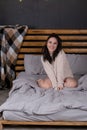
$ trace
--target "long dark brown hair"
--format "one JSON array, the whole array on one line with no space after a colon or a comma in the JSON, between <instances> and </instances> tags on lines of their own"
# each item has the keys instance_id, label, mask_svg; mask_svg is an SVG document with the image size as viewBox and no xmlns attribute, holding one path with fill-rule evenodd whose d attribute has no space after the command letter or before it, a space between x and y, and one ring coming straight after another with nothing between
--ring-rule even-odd
<instances>
[{"instance_id":1,"label":"long dark brown hair","mask_svg":"<svg viewBox=\"0 0 87 130\"><path fill-rule=\"evenodd\" d=\"M46 41L46 43L42 49L43 59L44 61L48 60L51 64L54 60L55 62L55 59L59 52L61 51L62 47L62 41L58 35L54 33L53 33L49 35ZM56 50L54 52L52 57L51 57L47 47L47 44L48 40L52 37L56 38L56 39L58 43Z\"/></svg>"}]
</instances>

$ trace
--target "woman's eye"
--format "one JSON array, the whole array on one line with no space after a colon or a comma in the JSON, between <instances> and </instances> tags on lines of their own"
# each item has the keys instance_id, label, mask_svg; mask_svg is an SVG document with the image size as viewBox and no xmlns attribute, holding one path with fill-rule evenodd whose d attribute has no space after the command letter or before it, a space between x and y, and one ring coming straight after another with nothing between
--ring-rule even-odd
<instances>
[{"instance_id":1,"label":"woman's eye","mask_svg":"<svg viewBox=\"0 0 87 130\"><path fill-rule=\"evenodd\" d=\"M55 42L49 41L48 43L55 45L57 45L57 43Z\"/></svg>"},{"instance_id":2,"label":"woman's eye","mask_svg":"<svg viewBox=\"0 0 87 130\"><path fill-rule=\"evenodd\" d=\"M52 43L50 40L49 43Z\"/></svg>"},{"instance_id":3,"label":"woman's eye","mask_svg":"<svg viewBox=\"0 0 87 130\"><path fill-rule=\"evenodd\" d=\"M58 44L56 43L55 41L54 45Z\"/></svg>"}]
</instances>

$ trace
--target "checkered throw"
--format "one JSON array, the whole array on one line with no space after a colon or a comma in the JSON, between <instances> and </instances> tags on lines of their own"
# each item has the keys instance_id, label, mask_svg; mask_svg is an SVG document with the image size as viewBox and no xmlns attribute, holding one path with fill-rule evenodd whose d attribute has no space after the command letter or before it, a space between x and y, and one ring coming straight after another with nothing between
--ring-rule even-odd
<instances>
[{"instance_id":1,"label":"checkered throw","mask_svg":"<svg viewBox=\"0 0 87 130\"><path fill-rule=\"evenodd\" d=\"M16 63L17 57L17 55L20 49L25 33L26 34L28 27L24 25L22 26L7 26L7 27L5 26L0 28L0 38L1 54L1 64L0 68L1 76L1 80L0 85L2 84L3 87L3 84L6 84L6 78L11 82L15 77L15 73L14 68Z\"/></svg>"}]
</instances>

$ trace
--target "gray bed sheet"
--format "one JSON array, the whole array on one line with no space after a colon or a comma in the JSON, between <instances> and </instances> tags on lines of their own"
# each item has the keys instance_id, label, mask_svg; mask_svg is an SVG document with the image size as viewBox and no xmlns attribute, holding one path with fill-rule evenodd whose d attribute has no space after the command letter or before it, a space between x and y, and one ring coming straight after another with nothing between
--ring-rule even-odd
<instances>
[{"instance_id":1,"label":"gray bed sheet","mask_svg":"<svg viewBox=\"0 0 87 130\"><path fill-rule=\"evenodd\" d=\"M38 114L28 115L27 113L16 111L4 111L3 114L3 119L7 120L20 121L87 121L87 111L83 111L78 109L66 109L66 110L58 112L53 114L45 115L36 115Z\"/></svg>"},{"instance_id":2,"label":"gray bed sheet","mask_svg":"<svg viewBox=\"0 0 87 130\"><path fill-rule=\"evenodd\" d=\"M87 79L87 74L86 74L79 79L78 82L78 87L76 88L64 88L63 90L57 91L52 88L48 89L43 89L39 87L36 81L37 79L46 77L46 75L28 75L24 72L21 72L17 78L17 79L13 81L13 86L9 94L9 98L0 106L0 112L3 112L3 115L4 119L11 120L16 120L35 121L39 121L37 120L44 121L62 120L73 121L87 121Z\"/></svg>"}]
</instances>

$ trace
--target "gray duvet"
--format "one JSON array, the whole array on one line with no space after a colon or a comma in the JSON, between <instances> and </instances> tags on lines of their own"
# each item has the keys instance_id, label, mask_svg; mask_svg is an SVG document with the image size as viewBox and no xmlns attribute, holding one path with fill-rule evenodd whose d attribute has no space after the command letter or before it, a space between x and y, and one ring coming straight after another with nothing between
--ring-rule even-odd
<instances>
[{"instance_id":1,"label":"gray duvet","mask_svg":"<svg viewBox=\"0 0 87 130\"><path fill-rule=\"evenodd\" d=\"M10 92L9 91L9 96L7 100L0 106L0 112L9 111L9 112L12 111L22 113L24 113L29 116L29 114L31 118L33 114L36 117L42 116L47 116L54 115L59 113L60 117L61 117L60 113L63 112L63 113L68 111L69 109L71 112L72 116L73 116L72 112L76 110L77 113L78 111L81 116L83 112L85 117L86 114L86 117L87 117L87 80L87 74L83 76L78 80L78 84L79 84L77 88L65 88L62 90L57 91L52 88L48 89L43 89L39 87L36 81L38 79L42 77L43 78L46 76L44 75L28 75L24 72L21 72L17 78L13 82L13 86ZM83 119L87 121L87 118L85 118L86 119ZM66 116L65 118L67 119ZM80 118L79 120L81 120Z\"/></svg>"}]
</instances>

